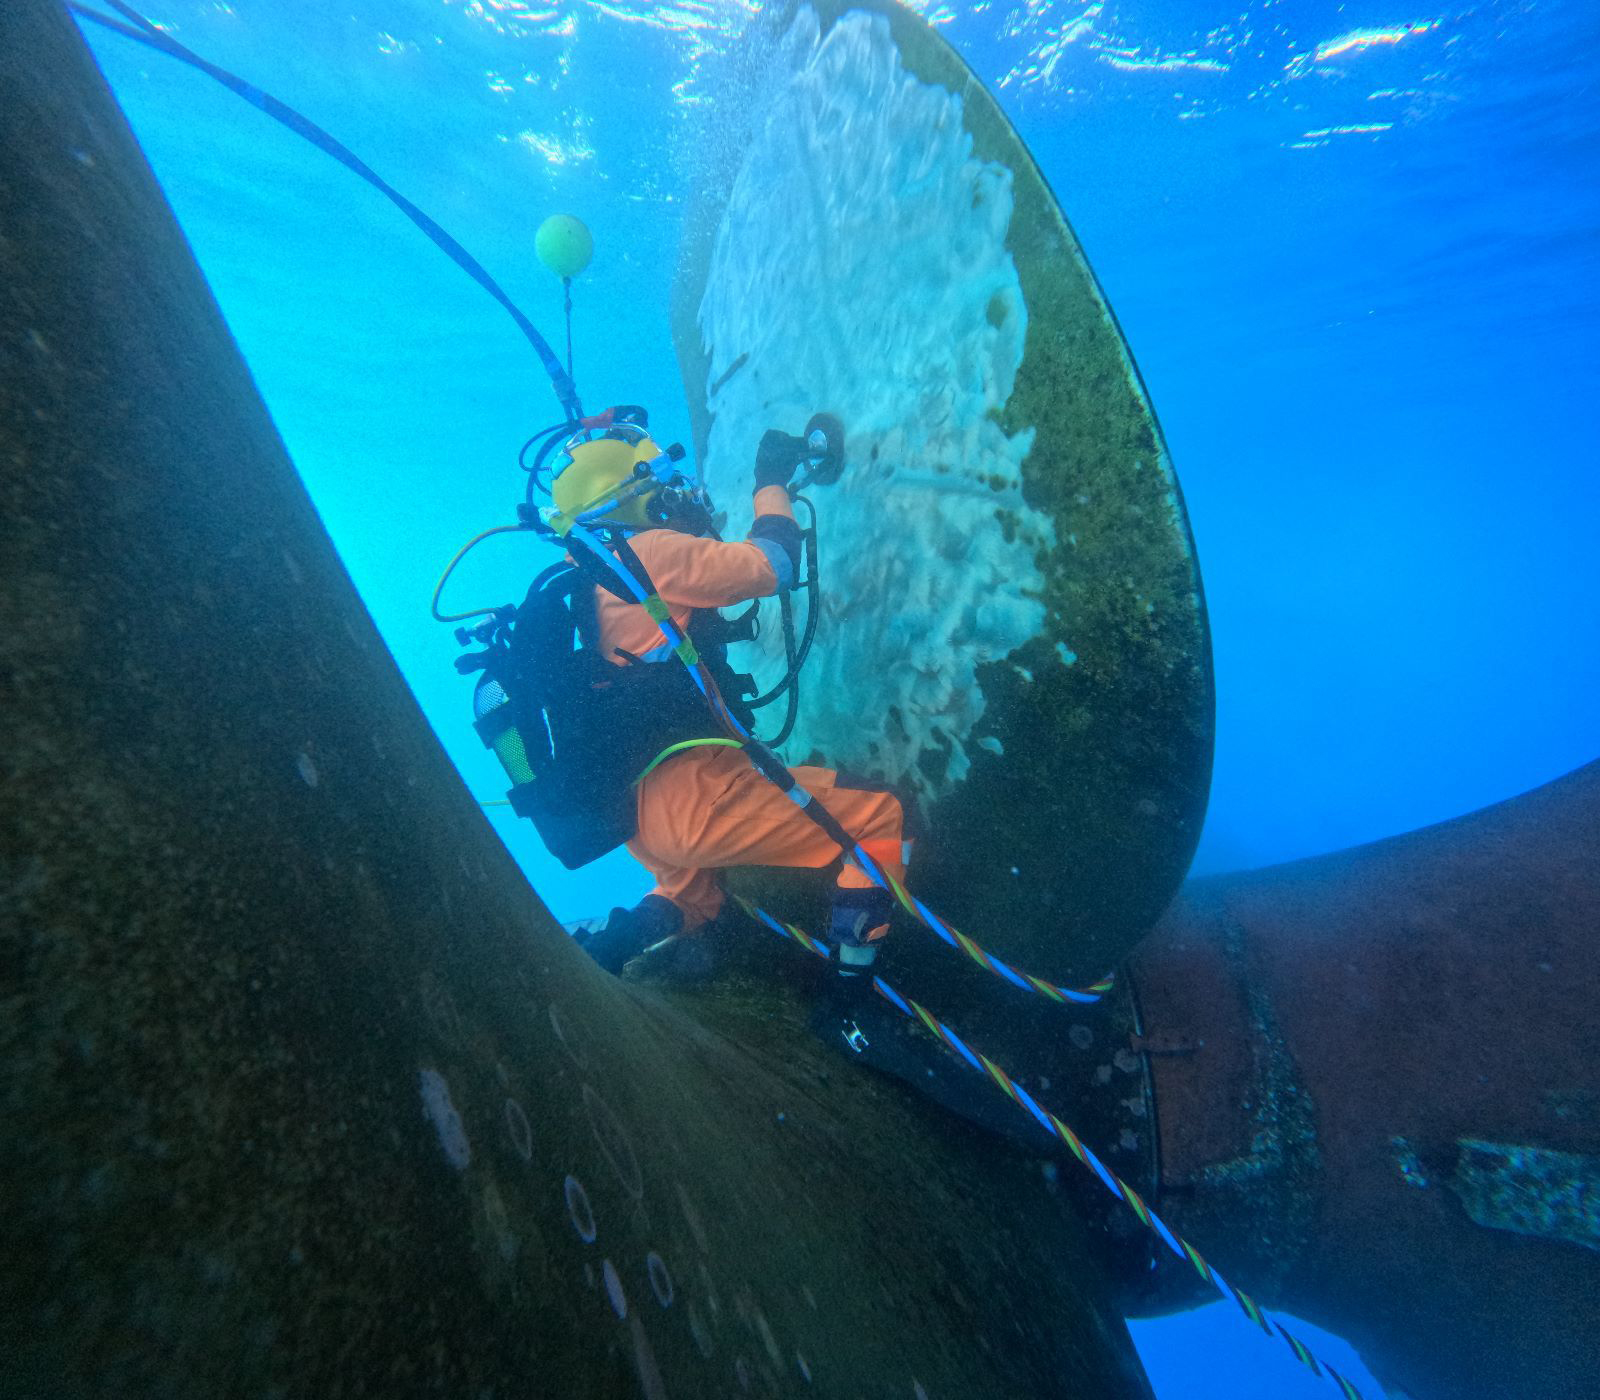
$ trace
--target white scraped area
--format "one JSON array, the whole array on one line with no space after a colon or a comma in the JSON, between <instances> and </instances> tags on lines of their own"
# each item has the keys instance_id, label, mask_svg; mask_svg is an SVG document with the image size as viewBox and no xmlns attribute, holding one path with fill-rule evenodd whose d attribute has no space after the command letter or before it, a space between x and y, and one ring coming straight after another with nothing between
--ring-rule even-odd
<instances>
[{"instance_id":1,"label":"white scraped area","mask_svg":"<svg viewBox=\"0 0 1600 1400\"><path fill-rule=\"evenodd\" d=\"M1052 523L1021 500L1020 463L1032 444L1032 430L1008 436L991 417L1011 394L1024 347L1026 308L1005 240L1012 210L1011 172L974 157L959 98L904 71L885 19L856 12L843 17L822 39L814 12L804 9L786 39L794 61L747 153L715 240L699 322L710 360L707 401L714 418L704 471L717 503L729 509L728 538L740 537L750 520L749 490L756 444L769 425L798 434L814 411L832 412L847 428L847 464L840 483L811 490L820 518L823 617L802 682L801 720L783 752L791 763L820 753L830 765L873 775L926 799L939 796L966 775L971 732L985 709L975 670L1036 636L1045 618L1035 550L1054 541ZM775 606L767 604L764 635L733 658L766 686L782 675L783 647ZM784 709L780 701L757 716L770 733ZM1009 542L998 513L1004 511L1014 527Z\"/></svg>"}]
</instances>

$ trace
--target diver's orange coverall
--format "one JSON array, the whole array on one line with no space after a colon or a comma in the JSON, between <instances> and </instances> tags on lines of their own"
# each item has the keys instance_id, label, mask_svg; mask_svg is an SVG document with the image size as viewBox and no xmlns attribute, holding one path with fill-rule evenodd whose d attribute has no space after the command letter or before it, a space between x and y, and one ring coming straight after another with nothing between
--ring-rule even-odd
<instances>
[{"instance_id":1,"label":"diver's orange coverall","mask_svg":"<svg viewBox=\"0 0 1600 1400\"><path fill-rule=\"evenodd\" d=\"M637 831L627 848L656 877L655 893L669 899L684 915L684 932L691 932L718 914L724 898L715 869L747 865L819 868L839 857L838 847L787 797L756 770L743 752L726 746L689 749L665 761L640 782L637 792ZM751 540L725 542L657 528L634 535L630 543L680 630L686 630L693 610L737 605L778 591L779 577L768 552ZM789 770L890 875L903 878L902 808L892 794L841 787L835 771L802 765ZM679 664L640 604L624 602L602 588L596 592L600 651L619 665L618 648L650 664ZM756 514L793 517L786 489L767 485L754 494ZM841 888L871 888L872 882L847 862L837 878Z\"/></svg>"}]
</instances>

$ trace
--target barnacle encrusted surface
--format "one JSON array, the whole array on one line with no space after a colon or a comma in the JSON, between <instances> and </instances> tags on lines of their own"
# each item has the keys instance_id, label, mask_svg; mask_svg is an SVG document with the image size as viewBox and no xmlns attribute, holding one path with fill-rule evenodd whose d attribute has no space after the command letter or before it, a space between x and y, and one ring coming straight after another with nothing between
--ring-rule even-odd
<instances>
[{"instance_id":1,"label":"barnacle encrusted surface","mask_svg":"<svg viewBox=\"0 0 1600 1400\"><path fill-rule=\"evenodd\" d=\"M815 12L806 9L785 36L795 66L755 132L718 229L698 318L712 382L706 475L717 500L730 504L730 533L742 534L750 521L749 446L773 422L797 431L821 405L848 424L849 469L837 484L814 490L825 529L827 613L806 671L805 703L786 753L872 773L926 805L953 792L970 769L969 743L986 706L977 668L1006 656L1038 633L1045 620L1044 579L1035 557L1055 541L1051 520L1023 499L1021 464L1036 436L1030 427L1004 430L996 417L1012 393L1027 331L1021 289L1005 240L1012 207L1010 170L974 157L957 97L906 72L883 17L852 12L822 36ZM784 673L781 629L769 627L744 657L765 689Z\"/></svg>"},{"instance_id":2,"label":"barnacle encrusted surface","mask_svg":"<svg viewBox=\"0 0 1600 1400\"><path fill-rule=\"evenodd\" d=\"M756 440L769 423L795 432L814 408L839 413L851 437L844 480L818 491L825 609L789 760L817 759L894 784L918 811L925 832L912 873L919 891L990 947L1058 979L1093 976L1115 961L1170 897L1191 858L1204 810L1212 750L1212 682L1204 602L1181 494L1149 402L1116 323L1053 194L1002 112L952 49L916 17L892 5L825 5L795 9L763 78L735 159L707 178L687 230L675 295L675 335L705 472L725 504L742 500Z\"/></svg>"}]
</instances>

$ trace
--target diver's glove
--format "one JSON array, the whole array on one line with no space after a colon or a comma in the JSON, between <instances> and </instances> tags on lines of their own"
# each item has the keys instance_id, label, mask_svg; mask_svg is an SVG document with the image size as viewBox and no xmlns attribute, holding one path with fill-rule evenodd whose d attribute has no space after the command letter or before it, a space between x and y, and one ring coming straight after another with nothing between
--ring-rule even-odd
<instances>
[{"instance_id":1,"label":"diver's glove","mask_svg":"<svg viewBox=\"0 0 1600 1400\"><path fill-rule=\"evenodd\" d=\"M597 928L577 931L574 935L576 941L602 968L615 975L620 974L625 964L646 948L681 931L683 924L683 914L670 900L661 895L650 894L632 909L614 908L603 925Z\"/></svg>"},{"instance_id":2,"label":"diver's glove","mask_svg":"<svg viewBox=\"0 0 1600 1400\"><path fill-rule=\"evenodd\" d=\"M776 429L768 429L762 437L757 451L754 478L756 489L774 485L782 487L788 485L796 469L809 450L805 438L788 435Z\"/></svg>"}]
</instances>

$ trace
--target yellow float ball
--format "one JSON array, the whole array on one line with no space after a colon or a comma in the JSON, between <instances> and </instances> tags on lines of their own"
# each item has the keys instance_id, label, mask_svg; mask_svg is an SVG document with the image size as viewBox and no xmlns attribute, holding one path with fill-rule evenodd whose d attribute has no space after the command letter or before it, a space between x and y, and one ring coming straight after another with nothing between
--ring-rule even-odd
<instances>
[{"instance_id":1,"label":"yellow float ball","mask_svg":"<svg viewBox=\"0 0 1600 1400\"><path fill-rule=\"evenodd\" d=\"M582 221L571 215L557 214L546 219L537 230L534 249L541 262L558 277L568 278L578 275L590 262L593 252L593 237Z\"/></svg>"}]
</instances>

